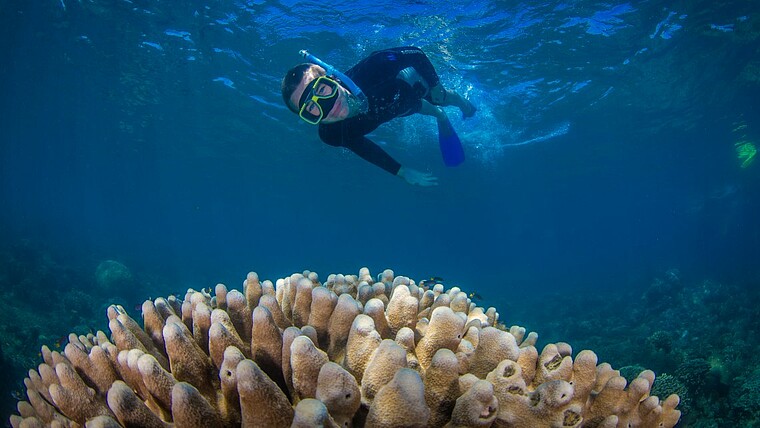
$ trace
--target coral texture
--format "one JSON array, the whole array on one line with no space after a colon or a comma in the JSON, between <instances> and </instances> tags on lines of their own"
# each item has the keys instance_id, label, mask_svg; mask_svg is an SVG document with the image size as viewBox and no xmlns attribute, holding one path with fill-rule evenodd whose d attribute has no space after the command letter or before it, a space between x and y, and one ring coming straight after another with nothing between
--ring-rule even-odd
<instances>
[{"instance_id":1,"label":"coral texture","mask_svg":"<svg viewBox=\"0 0 760 428\"><path fill-rule=\"evenodd\" d=\"M356 275L330 275L322 285L315 273L308 271L272 282L259 280L258 274L249 273L240 292L217 284L214 295L189 289L182 300L171 297L147 301L142 305L143 328L120 307L112 305L108 311L110 337L102 332L86 336L71 335L63 353L42 349L43 363L25 379L28 400L18 402L18 415L11 416L12 427L235 427L342 426L393 427L673 427L680 418L679 397L673 394L662 401L649 394L655 373L645 370L629 385L609 364L598 364L595 353L583 350L573 358L571 346L565 343L547 344L540 353L535 347L537 335L517 326L506 329L494 308L480 309L457 286L446 291L441 284L420 284L386 269L375 281L365 267Z\"/></svg>"}]
</instances>

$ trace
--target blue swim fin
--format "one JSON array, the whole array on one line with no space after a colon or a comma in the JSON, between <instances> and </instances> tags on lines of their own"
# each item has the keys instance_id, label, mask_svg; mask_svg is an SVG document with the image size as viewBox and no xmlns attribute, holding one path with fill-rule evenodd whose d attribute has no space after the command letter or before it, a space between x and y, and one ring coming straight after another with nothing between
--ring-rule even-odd
<instances>
[{"instance_id":1,"label":"blue swim fin","mask_svg":"<svg viewBox=\"0 0 760 428\"><path fill-rule=\"evenodd\" d=\"M448 120L442 121L438 121L439 142L440 148L444 163L447 167L454 167L459 165L464 162L465 158L463 148L459 138L451 124Z\"/></svg>"}]
</instances>

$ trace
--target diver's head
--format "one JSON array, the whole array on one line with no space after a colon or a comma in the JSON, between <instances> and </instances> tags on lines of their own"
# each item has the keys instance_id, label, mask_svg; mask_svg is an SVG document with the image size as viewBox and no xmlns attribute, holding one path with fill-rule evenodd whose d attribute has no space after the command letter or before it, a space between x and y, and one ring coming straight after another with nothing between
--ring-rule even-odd
<instances>
[{"instance_id":1,"label":"diver's head","mask_svg":"<svg viewBox=\"0 0 760 428\"><path fill-rule=\"evenodd\" d=\"M290 110L297 114L305 121L312 124L327 123L333 123L355 115L359 112L354 106L356 97L341 85L339 80L332 76L327 76L324 68L314 64L305 63L297 66L288 71L282 82L282 92L283 100Z\"/></svg>"}]
</instances>

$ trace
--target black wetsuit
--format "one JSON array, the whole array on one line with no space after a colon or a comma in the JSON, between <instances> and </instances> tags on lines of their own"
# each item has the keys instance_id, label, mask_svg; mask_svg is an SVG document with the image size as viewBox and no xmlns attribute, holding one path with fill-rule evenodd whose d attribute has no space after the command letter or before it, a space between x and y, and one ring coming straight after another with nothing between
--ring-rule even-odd
<instances>
[{"instance_id":1,"label":"black wetsuit","mask_svg":"<svg viewBox=\"0 0 760 428\"><path fill-rule=\"evenodd\" d=\"M426 55L417 47L400 47L374 52L345 73L349 77L359 86L367 97L369 106L368 112L335 123L319 125L319 136L326 143L333 146L346 147L364 159L382 168L392 174L396 175L401 165L376 144L365 136L381 125L397 117L407 116L419 112L424 98L430 101L428 91L439 83L439 77ZM428 89L417 83L414 87L405 81L397 78L399 71L412 66L428 85Z\"/></svg>"}]
</instances>

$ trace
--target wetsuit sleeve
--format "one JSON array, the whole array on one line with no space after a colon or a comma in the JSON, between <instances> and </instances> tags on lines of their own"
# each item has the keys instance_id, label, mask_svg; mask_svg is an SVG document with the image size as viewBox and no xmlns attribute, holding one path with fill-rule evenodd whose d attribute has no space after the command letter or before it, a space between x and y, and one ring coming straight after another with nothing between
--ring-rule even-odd
<instances>
[{"instance_id":1,"label":"wetsuit sleeve","mask_svg":"<svg viewBox=\"0 0 760 428\"><path fill-rule=\"evenodd\" d=\"M344 146L366 160L385 170L393 175L397 174L401 166L401 165L376 144L366 137L363 136L350 141Z\"/></svg>"},{"instance_id":2,"label":"wetsuit sleeve","mask_svg":"<svg viewBox=\"0 0 760 428\"><path fill-rule=\"evenodd\" d=\"M364 136L351 136L353 137L337 140L331 138L320 128L320 137L326 143L333 146L345 147L367 161L385 170L395 176L401 167L401 165L374 142Z\"/></svg>"}]
</instances>

